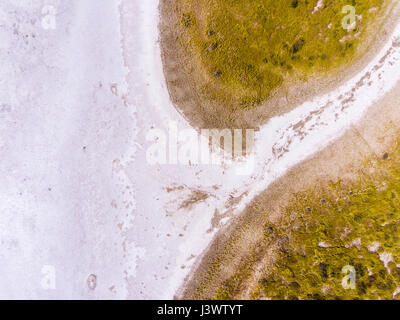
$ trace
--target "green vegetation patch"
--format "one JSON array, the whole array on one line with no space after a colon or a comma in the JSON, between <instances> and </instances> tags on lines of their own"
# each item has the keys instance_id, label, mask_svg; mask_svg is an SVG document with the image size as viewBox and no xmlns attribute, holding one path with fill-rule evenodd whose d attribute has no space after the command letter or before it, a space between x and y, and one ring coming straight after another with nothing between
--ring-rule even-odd
<instances>
[{"instance_id":1,"label":"green vegetation patch","mask_svg":"<svg viewBox=\"0 0 400 320\"><path fill-rule=\"evenodd\" d=\"M390 157L387 153L374 167L375 173L371 175L360 174L360 183L345 184L339 181L321 190L304 192L296 195L285 210L286 214L279 226L273 226L276 231L274 236L280 239L279 235L285 235L288 239L280 248L278 259L271 270L260 280L256 289L253 293L253 298L267 297L274 299L394 299L397 288L400 288L400 235L400 153L398 149ZM349 288L349 281L342 282L349 271L343 270L345 266L354 267L355 287ZM272 236L266 233L266 237Z\"/></svg>"},{"instance_id":2,"label":"green vegetation patch","mask_svg":"<svg viewBox=\"0 0 400 320\"><path fill-rule=\"evenodd\" d=\"M182 41L189 49L199 68L193 72L204 73L205 82L203 86L204 92L209 98L230 102L234 101L243 108L256 105L263 101L290 75L297 79L306 75L328 71L338 66L348 63L354 56L361 41L365 40L368 26L372 27L376 17L382 13L385 1L381 0L279 0L179 0L177 6L181 18L178 22L182 27L183 32ZM348 31L343 28L342 21L351 12L343 13L342 8L349 5L354 6L356 15L355 28ZM376 31L377 26L371 28Z\"/></svg>"},{"instance_id":3,"label":"green vegetation patch","mask_svg":"<svg viewBox=\"0 0 400 320\"><path fill-rule=\"evenodd\" d=\"M241 223L212 257L194 289L188 292L193 299L216 299L229 300L238 298L307 300L400 299L400 141L395 141L393 148L378 158L370 159L357 169L348 169L352 177L345 180L319 182L312 188L292 195L287 205L280 208L279 219L270 220L272 208L267 210L269 198L260 197L252 203L247 214L253 219L258 221L259 230L252 225L250 233L246 223Z\"/></svg>"}]
</instances>

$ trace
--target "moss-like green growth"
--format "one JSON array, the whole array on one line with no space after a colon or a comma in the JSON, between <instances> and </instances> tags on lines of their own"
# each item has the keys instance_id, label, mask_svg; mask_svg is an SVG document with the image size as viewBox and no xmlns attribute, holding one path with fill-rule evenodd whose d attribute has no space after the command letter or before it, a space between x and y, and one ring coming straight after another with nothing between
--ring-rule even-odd
<instances>
[{"instance_id":1,"label":"moss-like green growth","mask_svg":"<svg viewBox=\"0 0 400 320\"><path fill-rule=\"evenodd\" d=\"M260 282L254 293L254 297L264 296L279 299L392 299L396 289L400 287L400 270L397 266L400 262L400 154L396 153L396 160L382 160L378 167L380 171L384 170L384 175L363 176L359 184L342 185L340 181L321 191L310 191L296 195L289 206L285 209L286 214L277 230L288 235L290 241L280 248L279 257L274 266ZM345 289L342 285L342 280L346 275L341 272L344 266L353 266L356 272L355 289ZM392 258L392 262L385 266L381 255Z\"/></svg>"},{"instance_id":2,"label":"moss-like green growth","mask_svg":"<svg viewBox=\"0 0 400 320\"><path fill-rule=\"evenodd\" d=\"M400 297L396 291L400 285L400 151L397 147L390 155L385 153L381 160L369 163L362 172L375 172L371 174L359 173L359 182L339 181L294 195L288 206L284 208L281 220L276 226L268 223L264 236L270 242L278 245L278 253L273 268L265 271L252 293L252 298L291 299L391 299ZM342 282L347 274L342 272L344 266L352 266L355 271L355 288L343 287ZM234 295L225 294L225 298L234 298ZM235 282L239 284L240 280L235 275Z\"/></svg>"},{"instance_id":3,"label":"moss-like green growth","mask_svg":"<svg viewBox=\"0 0 400 320\"><path fill-rule=\"evenodd\" d=\"M212 100L235 103L243 107L254 106L266 99L290 74L296 79L312 74L323 72L348 63L353 57L361 41L365 40L368 27L372 26L375 18L383 12L385 0L323 0L321 6L316 5L322 1L314 0L255 0L249 1L227 0L180 0L177 4L181 19L178 23L183 26L183 42L197 62L197 70L192 71L204 74L204 93ZM351 12L342 12L343 7L351 5L356 9L355 29L345 30L342 22Z\"/></svg>"}]
</instances>

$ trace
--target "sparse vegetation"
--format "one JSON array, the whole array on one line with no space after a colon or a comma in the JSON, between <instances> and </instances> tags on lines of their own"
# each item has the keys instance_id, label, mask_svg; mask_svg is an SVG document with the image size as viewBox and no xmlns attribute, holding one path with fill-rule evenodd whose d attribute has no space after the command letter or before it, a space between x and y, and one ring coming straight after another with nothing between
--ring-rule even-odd
<instances>
[{"instance_id":1,"label":"sparse vegetation","mask_svg":"<svg viewBox=\"0 0 400 320\"><path fill-rule=\"evenodd\" d=\"M287 209L278 228L278 233L287 235L290 241L280 248L275 266L262 277L253 293L253 298L266 297L276 299L392 299L396 289L400 287L400 269L397 265L400 260L400 155L396 153L396 160L379 164L379 169L385 171L383 175L362 176L359 183L343 184L339 181L322 190L314 190L295 195ZM345 275L340 272L346 264L356 267L356 290L345 290L340 283ZM393 259L386 267L380 256L382 253Z\"/></svg>"},{"instance_id":2,"label":"sparse vegetation","mask_svg":"<svg viewBox=\"0 0 400 320\"><path fill-rule=\"evenodd\" d=\"M249 243L246 255L237 260L234 265L234 271L224 278L224 270L233 270L226 265L234 260L237 248L243 239L240 229L232 235L210 263L211 268L203 275L192 297L200 299L206 298L223 299L247 298L292 299L400 299L400 275L400 150L398 140L391 150L378 157L366 161L364 167L359 169L351 169L356 178L327 182L322 181L313 188L293 195L286 206L280 209L279 220L270 221L271 212L267 209L262 197L258 197L249 208L252 217L264 217L265 224L260 230L261 236ZM342 284L343 275L342 268L347 265L353 266L356 271L356 289L343 289Z\"/></svg>"}]
</instances>

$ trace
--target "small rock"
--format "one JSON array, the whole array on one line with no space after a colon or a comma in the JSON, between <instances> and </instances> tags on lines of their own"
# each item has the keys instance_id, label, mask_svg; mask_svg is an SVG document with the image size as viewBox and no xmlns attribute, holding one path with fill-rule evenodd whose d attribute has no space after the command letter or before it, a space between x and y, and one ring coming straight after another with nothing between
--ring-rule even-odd
<instances>
[{"instance_id":1,"label":"small rock","mask_svg":"<svg viewBox=\"0 0 400 320\"><path fill-rule=\"evenodd\" d=\"M389 154L388 153L384 153L383 157L382 158L383 160L387 160L389 156Z\"/></svg>"},{"instance_id":2,"label":"small rock","mask_svg":"<svg viewBox=\"0 0 400 320\"><path fill-rule=\"evenodd\" d=\"M272 233L274 230L272 226L267 226L265 229L266 232L268 233Z\"/></svg>"},{"instance_id":3,"label":"small rock","mask_svg":"<svg viewBox=\"0 0 400 320\"><path fill-rule=\"evenodd\" d=\"M222 74L223 73L219 70L215 70L217 71L214 71L214 76L216 77L220 77Z\"/></svg>"},{"instance_id":4,"label":"small rock","mask_svg":"<svg viewBox=\"0 0 400 320\"><path fill-rule=\"evenodd\" d=\"M94 290L96 288L97 282L97 276L93 274L89 275L89 276L87 280L87 283L90 290Z\"/></svg>"}]
</instances>

